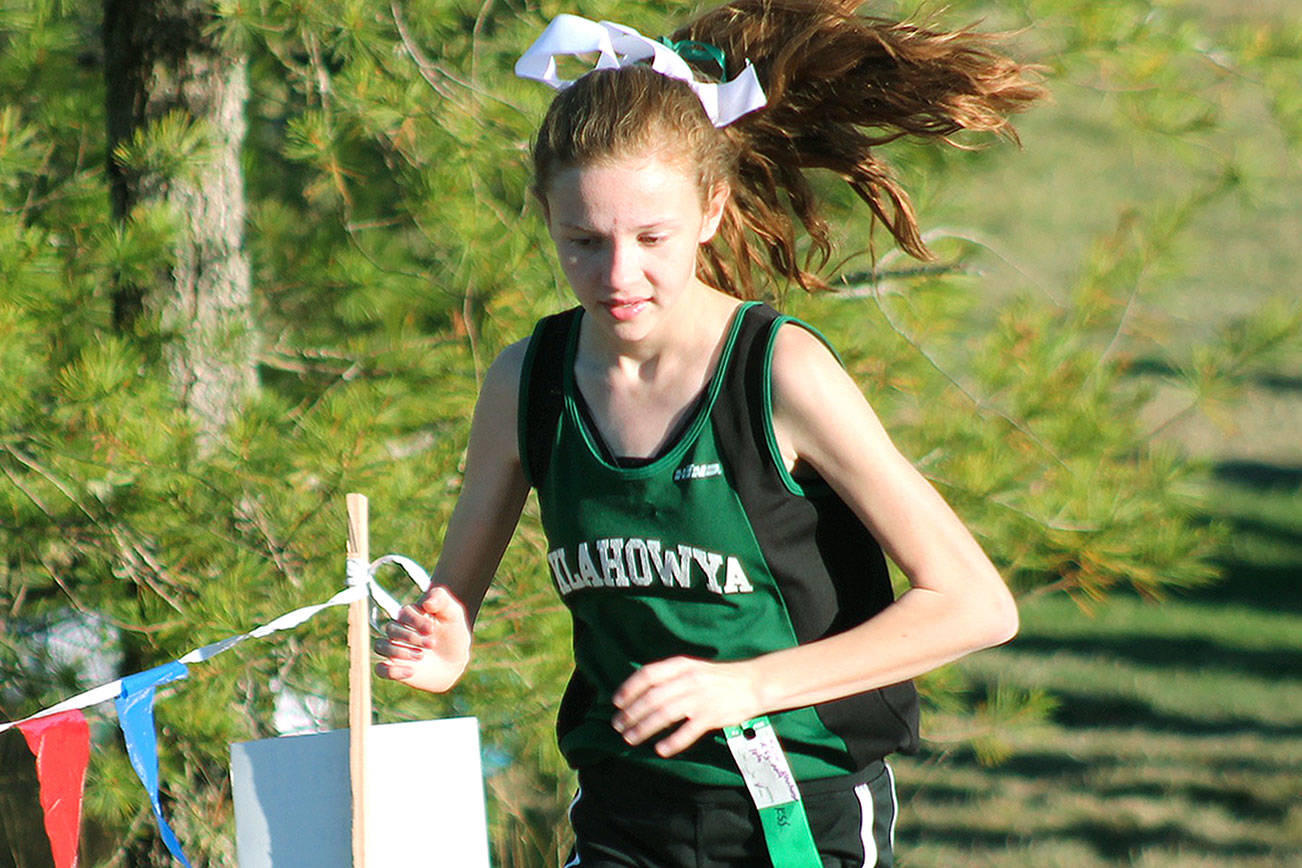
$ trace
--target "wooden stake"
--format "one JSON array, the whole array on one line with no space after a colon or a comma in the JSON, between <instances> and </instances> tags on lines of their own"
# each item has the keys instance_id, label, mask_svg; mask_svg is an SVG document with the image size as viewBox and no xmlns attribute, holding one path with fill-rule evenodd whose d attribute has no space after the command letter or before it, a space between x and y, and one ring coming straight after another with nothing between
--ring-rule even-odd
<instances>
[{"instance_id":1,"label":"wooden stake","mask_svg":"<svg viewBox=\"0 0 1302 868\"><path fill-rule=\"evenodd\" d=\"M366 816L367 796L366 745L372 714L371 681L371 647L369 625L369 599L365 597L349 605L349 634L350 669L349 674L350 772L352 800L352 868L366 868ZM363 495L349 492L346 497L348 517L348 536L347 557L369 565L368 499Z\"/></svg>"}]
</instances>

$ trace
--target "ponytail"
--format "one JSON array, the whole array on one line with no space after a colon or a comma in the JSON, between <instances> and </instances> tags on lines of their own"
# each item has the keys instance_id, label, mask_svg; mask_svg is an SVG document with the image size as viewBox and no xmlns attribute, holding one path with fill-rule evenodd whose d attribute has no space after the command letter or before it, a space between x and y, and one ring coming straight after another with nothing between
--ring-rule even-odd
<instances>
[{"instance_id":1,"label":"ponytail","mask_svg":"<svg viewBox=\"0 0 1302 868\"><path fill-rule=\"evenodd\" d=\"M1045 93L1031 78L1035 71L991 50L996 38L965 29L947 32L853 14L862 0L736 0L701 15L671 36L719 46L727 59L726 77L735 76L747 58L755 64L769 99L766 108L745 115L721 131L736 145L734 193L718 237L732 251L729 257L716 250L703 251L703 266L714 285L739 284L748 288L753 265L812 290L827 287L823 280L802 266L795 248L794 214L809 235L816 267L825 266L831 255L831 241L804 170L827 169L842 177L907 253L919 259L933 258L923 241L911 201L886 164L875 155L874 148L907 135L948 142L961 130L989 132L1017 140L1007 115L1023 110ZM757 238L764 257L747 236Z\"/></svg>"}]
</instances>

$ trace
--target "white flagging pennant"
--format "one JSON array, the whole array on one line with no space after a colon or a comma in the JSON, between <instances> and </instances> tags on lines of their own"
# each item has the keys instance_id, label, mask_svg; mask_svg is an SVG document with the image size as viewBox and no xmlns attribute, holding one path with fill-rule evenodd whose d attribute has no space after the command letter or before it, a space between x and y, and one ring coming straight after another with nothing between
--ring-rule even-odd
<instances>
[{"instance_id":1,"label":"white flagging pennant","mask_svg":"<svg viewBox=\"0 0 1302 868\"><path fill-rule=\"evenodd\" d=\"M394 564L401 567L422 592L429 590L431 580L426 570L414 561L403 556L390 554L371 562L348 565L348 586L323 603L300 608L284 614L249 632L220 640L190 651L175 661L183 665L204 662L248 639L264 637L276 632L297 627L324 609L345 605L370 595L390 617L396 618L400 607L396 599L375 581L374 574L381 565ZM20 720L0 722L0 732L63 711L82 709L119 698L123 689L123 679L118 679L69 698Z\"/></svg>"}]
</instances>

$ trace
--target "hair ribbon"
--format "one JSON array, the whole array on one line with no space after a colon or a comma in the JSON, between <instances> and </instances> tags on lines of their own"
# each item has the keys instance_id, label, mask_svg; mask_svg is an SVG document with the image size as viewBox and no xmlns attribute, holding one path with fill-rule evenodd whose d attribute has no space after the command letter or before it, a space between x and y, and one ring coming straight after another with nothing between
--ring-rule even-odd
<instances>
[{"instance_id":1,"label":"hair ribbon","mask_svg":"<svg viewBox=\"0 0 1302 868\"><path fill-rule=\"evenodd\" d=\"M516 62L514 69L517 76L542 82L558 90L568 87L573 81L559 78L555 57L595 53L599 54L594 69L616 69L650 60L651 68L662 75L683 81L695 92L714 126L723 127L766 104L766 98L753 65L748 59L743 70L731 81L717 83L697 80L688 62L671 47L642 35L632 28L606 21L596 22L571 14L559 14Z\"/></svg>"},{"instance_id":2,"label":"hair ribbon","mask_svg":"<svg viewBox=\"0 0 1302 868\"><path fill-rule=\"evenodd\" d=\"M702 63L714 63L719 69L721 75L726 75L726 62L724 52L716 46L708 43L691 40L684 40L676 42L664 35L654 40L669 48L685 60L689 62Z\"/></svg>"}]
</instances>

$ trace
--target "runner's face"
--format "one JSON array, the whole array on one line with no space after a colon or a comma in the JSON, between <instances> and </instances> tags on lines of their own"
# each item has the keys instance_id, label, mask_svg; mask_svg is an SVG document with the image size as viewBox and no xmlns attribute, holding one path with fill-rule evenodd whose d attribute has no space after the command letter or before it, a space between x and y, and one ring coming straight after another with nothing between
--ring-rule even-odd
<instances>
[{"instance_id":1,"label":"runner's face","mask_svg":"<svg viewBox=\"0 0 1302 868\"><path fill-rule=\"evenodd\" d=\"M626 341L644 337L674 312L677 304L692 290L703 286L695 277L696 248L715 234L726 198L726 188L722 188L703 206L694 176L689 170L652 154L622 158L589 166L568 168L555 174L546 195L547 222L564 272L578 300L599 327Z\"/></svg>"}]
</instances>

